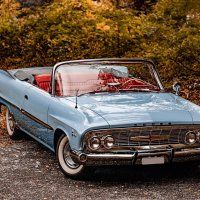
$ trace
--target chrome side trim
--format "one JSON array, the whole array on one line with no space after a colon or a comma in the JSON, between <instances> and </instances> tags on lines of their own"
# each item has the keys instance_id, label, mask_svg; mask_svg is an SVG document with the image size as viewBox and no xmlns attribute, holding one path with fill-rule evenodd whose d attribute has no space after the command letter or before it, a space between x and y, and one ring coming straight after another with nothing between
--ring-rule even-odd
<instances>
[{"instance_id":1,"label":"chrome side trim","mask_svg":"<svg viewBox=\"0 0 200 200\"><path fill-rule=\"evenodd\" d=\"M21 109L12 103L11 103L5 99L1 97L0 98L1 99L5 102L21 112L23 114L30 118L41 125L48 129L53 130L53 128L47 124L35 117L29 113L22 109ZM0 102L0 106L1 105L4 103Z\"/></svg>"},{"instance_id":2,"label":"chrome side trim","mask_svg":"<svg viewBox=\"0 0 200 200\"><path fill-rule=\"evenodd\" d=\"M53 130L53 128L39 119L35 117L29 113L22 109L21 110L22 114L23 114L31 119L36 122L48 129Z\"/></svg>"}]
</instances>

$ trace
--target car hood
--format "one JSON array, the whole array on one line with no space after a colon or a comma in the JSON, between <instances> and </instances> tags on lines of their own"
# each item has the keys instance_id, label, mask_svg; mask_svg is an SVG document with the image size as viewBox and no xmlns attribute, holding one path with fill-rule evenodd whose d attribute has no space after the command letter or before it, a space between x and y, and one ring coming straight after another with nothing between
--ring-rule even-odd
<instances>
[{"instance_id":1,"label":"car hood","mask_svg":"<svg viewBox=\"0 0 200 200\"><path fill-rule=\"evenodd\" d=\"M111 127L118 127L151 125L153 124L157 125L180 124L200 124L200 107L182 98L177 96L170 93L145 93L126 93L116 94L112 93L108 94L94 94L84 95L77 98L78 106L81 108L86 108L91 110L106 120ZM71 97L67 99L75 102L75 97Z\"/></svg>"}]
</instances>

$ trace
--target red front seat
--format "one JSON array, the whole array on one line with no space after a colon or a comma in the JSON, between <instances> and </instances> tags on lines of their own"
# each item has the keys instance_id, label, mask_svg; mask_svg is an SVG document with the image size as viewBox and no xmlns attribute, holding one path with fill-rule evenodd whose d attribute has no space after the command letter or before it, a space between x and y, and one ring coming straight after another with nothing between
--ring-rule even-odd
<instances>
[{"instance_id":1,"label":"red front seat","mask_svg":"<svg viewBox=\"0 0 200 200\"><path fill-rule=\"evenodd\" d=\"M38 87L48 92L49 92L49 90L51 79L51 74L39 74L41 75L36 75L35 78L36 83Z\"/></svg>"}]
</instances>

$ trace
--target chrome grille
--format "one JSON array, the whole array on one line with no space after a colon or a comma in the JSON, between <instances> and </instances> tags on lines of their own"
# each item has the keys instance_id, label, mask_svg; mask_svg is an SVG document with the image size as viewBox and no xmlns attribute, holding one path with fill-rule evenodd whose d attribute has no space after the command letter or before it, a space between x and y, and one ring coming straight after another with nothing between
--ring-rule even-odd
<instances>
[{"instance_id":1,"label":"chrome grille","mask_svg":"<svg viewBox=\"0 0 200 200\"><path fill-rule=\"evenodd\" d=\"M138 147L147 146L164 145L185 144L185 136L187 132L192 131L196 132L199 137L200 137L200 125L183 125L185 126L179 125L173 125L169 126L149 126L139 127L123 128L95 130L91 131L87 133L86 134L84 138L85 149L89 151L91 151L86 147L88 147L88 143L87 143L89 139L90 138L94 136L103 137L106 135L112 135L115 141L115 145L113 149L111 150L115 150L122 149L122 147L127 148L125 149L130 149ZM104 151L104 149L100 148L102 149L96 150L99 151Z\"/></svg>"},{"instance_id":2,"label":"chrome grille","mask_svg":"<svg viewBox=\"0 0 200 200\"><path fill-rule=\"evenodd\" d=\"M175 144L184 143L185 134L190 130L186 129L170 129L162 130L164 129L152 130L151 128L148 130L132 130L125 132L120 132L120 130L118 134L113 134L114 138L115 138L116 146L137 146L156 145L171 144Z\"/></svg>"}]
</instances>

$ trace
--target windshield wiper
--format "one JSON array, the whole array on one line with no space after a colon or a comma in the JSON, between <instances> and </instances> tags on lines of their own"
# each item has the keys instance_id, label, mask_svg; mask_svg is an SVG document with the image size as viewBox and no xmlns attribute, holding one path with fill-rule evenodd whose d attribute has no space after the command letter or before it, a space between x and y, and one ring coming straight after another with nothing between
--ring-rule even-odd
<instances>
[{"instance_id":1,"label":"windshield wiper","mask_svg":"<svg viewBox=\"0 0 200 200\"><path fill-rule=\"evenodd\" d=\"M78 97L89 94L104 93L108 93L108 91L91 91L89 92L88 92L77 95Z\"/></svg>"},{"instance_id":2,"label":"windshield wiper","mask_svg":"<svg viewBox=\"0 0 200 200\"><path fill-rule=\"evenodd\" d=\"M141 92L139 91L146 92L156 92L158 91L147 89L138 88L134 88L132 89L120 89L117 91L122 92L128 92L132 91Z\"/></svg>"},{"instance_id":3,"label":"windshield wiper","mask_svg":"<svg viewBox=\"0 0 200 200\"><path fill-rule=\"evenodd\" d=\"M116 89L116 91L92 91L84 93L77 95L78 97L89 94L106 93L114 93L121 92L119 93L126 92L159 92L155 90L146 89L138 88L134 88L132 89Z\"/></svg>"}]
</instances>

